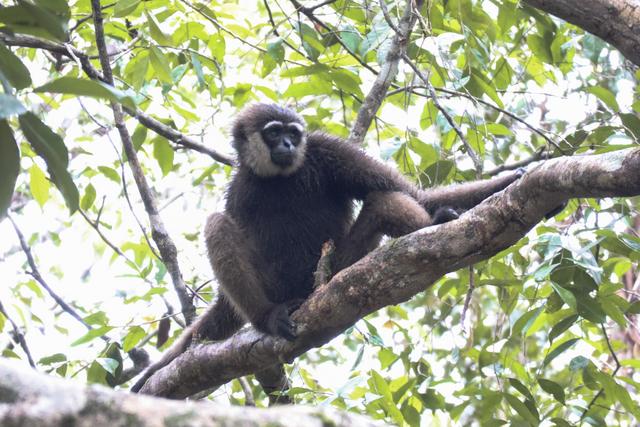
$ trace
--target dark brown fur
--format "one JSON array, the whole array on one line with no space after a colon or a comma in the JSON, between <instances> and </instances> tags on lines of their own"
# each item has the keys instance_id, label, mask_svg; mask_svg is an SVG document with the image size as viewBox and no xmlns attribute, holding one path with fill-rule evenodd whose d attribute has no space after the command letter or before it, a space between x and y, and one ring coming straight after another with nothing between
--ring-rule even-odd
<instances>
[{"instance_id":1,"label":"dark brown fur","mask_svg":"<svg viewBox=\"0 0 640 427\"><path fill-rule=\"evenodd\" d=\"M227 191L226 212L213 214L207 221L205 235L210 261L220 286L220 297L179 339L160 361L150 368L132 390L138 390L152 373L167 364L188 347L194 337L215 340L227 338L248 321L258 330L290 339L295 339L295 326L289 320L289 312L312 293L314 280L313 274L324 242L332 239L336 244L334 273L349 266L376 247L383 235L396 237L439 222L443 222L456 217L455 211L471 208L490 195L502 189L519 177L518 173L488 180L423 191L418 189L397 172L340 139L323 133L306 134L306 143L298 146L299 165L281 172L263 157L269 155L253 136L271 121L305 123L294 111L273 105L255 104L241 113L233 129L233 143L239 155L240 164ZM354 201L363 201L361 212L354 221Z\"/></svg>"}]
</instances>

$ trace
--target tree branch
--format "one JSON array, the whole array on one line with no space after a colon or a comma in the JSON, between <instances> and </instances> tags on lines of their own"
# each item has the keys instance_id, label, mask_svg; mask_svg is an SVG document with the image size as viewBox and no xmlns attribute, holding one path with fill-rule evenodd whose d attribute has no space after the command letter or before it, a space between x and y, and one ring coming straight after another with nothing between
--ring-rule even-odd
<instances>
[{"instance_id":1,"label":"tree branch","mask_svg":"<svg viewBox=\"0 0 640 427\"><path fill-rule=\"evenodd\" d=\"M60 307L89 330L93 329L76 310L63 300L48 284L40 273L34 258L30 247L29 247L23 234L11 216L7 214L7 217L11 223L18 237L21 247L27 258L27 262L31 270L28 274L32 276L40 286L46 290L47 292ZM108 341L108 337L102 336L103 340Z\"/></svg>"},{"instance_id":2,"label":"tree branch","mask_svg":"<svg viewBox=\"0 0 640 427\"><path fill-rule=\"evenodd\" d=\"M550 211L565 200L577 197L597 197L632 196L640 194L640 148L589 156L560 157L539 164L518 181L462 215L460 219L441 225L426 228L394 240L372 252L354 265L336 274L329 283L317 289L292 317L298 325L298 339L291 343L245 328L226 341L197 346L187 351L149 379L141 392L171 398L184 398L204 389L223 384L232 379L277 363L291 360L312 348L323 345L366 315L385 306L403 302L420 292L446 274L490 257L518 241Z\"/></svg>"},{"instance_id":3,"label":"tree branch","mask_svg":"<svg viewBox=\"0 0 640 427\"><path fill-rule=\"evenodd\" d=\"M152 231L152 237L158 247L162 260L168 271L172 281L174 289L179 299L184 317L187 324L191 323L195 317L195 307L184 282L177 257L177 249L166 228L158 212L156 201L140 164L128 130L125 125L122 105L112 102L111 106L113 111L115 124L118 131L131 169L151 225ZM95 38L106 83L113 86L114 82L104 37L103 20L100 4L100 0L91 0L95 31Z\"/></svg>"},{"instance_id":4,"label":"tree branch","mask_svg":"<svg viewBox=\"0 0 640 427\"><path fill-rule=\"evenodd\" d=\"M17 325L12 319L6 311L1 301L0 302L0 314L2 314L6 320L8 320L12 327L13 331L14 340L18 343L24 352L27 358L28 362L31 367L35 369L36 365L33 359L24 335L20 329Z\"/></svg>"},{"instance_id":5,"label":"tree branch","mask_svg":"<svg viewBox=\"0 0 640 427\"><path fill-rule=\"evenodd\" d=\"M146 427L157 426L240 426L253 427L273 425L288 427L307 426L311 427L336 426L372 427L382 425L364 417L328 407L279 407L266 410L242 406L221 405L210 402L176 402L117 391L96 385L88 387L77 382L40 374L13 361L0 358L0 425L22 427L63 427L72 425L97 427L126 426Z\"/></svg>"},{"instance_id":6,"label":"tree branch","mask_svg":"<svg viewBox=\"0 0 640 427\"><path fill-rule=\"evenodd\" d=\"M113 82L109 83L99 71L95 69L91 63L90 58L84 53L76 49L69 45L64 45L40 39L32 36L22 35L11 35L0 32L0 40L9 46L32 48L44 50L65 56L75 61L77 59L86 75L90 78L113 86ZM179 145L184 147L207 155L215 160L228 165L233 165L233 159L229 156L218 152L198 142L194 139L181 133L157 120L138 109L134 110L126 108L124 110L131 116L135 118L144 126Z\"/></svg>"},{"instance_id":7,"label":"tree branch","mask_svg":"<svg viewBox=\"0 0 640 427\"><path fill-rule=\"evenodd\" d=\"M440 104L436 93L427 76L420 71L420 70L406 54L404 54L403 59L423 82L426 86L430 94L430 98L433 102L435 106L443 115L449 124L454 130L464 145L467 153L473 162L478 179L481 177L483 169L483 163L471 146L461 129L449 112Z\"/></svg>"},{"instance_id":8,"label":"tree branch","mask_svg":"<svg viewBox=\"0 0 640 427\"><path fill-rule=\"evenodd\" d=\"M384 62L369 92L365 98L358 112L357 118L352 127L347 142L354 144L362 144L367 131L385 97L388 90L396 76L398 71L398 64L405 53L411 32L417 20L418 9L422 6L424 0L417 0L414 5L414 0L408 0L406 9L397 27L398 31L394 36L392 40Z\"/></svg>"}]
</instances>

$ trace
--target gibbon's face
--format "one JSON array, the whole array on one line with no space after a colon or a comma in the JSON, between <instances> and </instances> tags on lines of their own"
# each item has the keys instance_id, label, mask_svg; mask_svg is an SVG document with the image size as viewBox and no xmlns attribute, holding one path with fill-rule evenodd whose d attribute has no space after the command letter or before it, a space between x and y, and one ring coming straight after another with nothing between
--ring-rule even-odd
<instances>
[{"instance_id":1,"label":"gibbon's face","mask_svg":"<svg viewBox=\"0 0 640 427\"><path fill-rule=\"evenodd\" d=\"M298 155L297 151L302 141L303 137L304 127L300 124L296 122L288 123L276 120L265 124L260 133L264 142L269 148L271 161L276 165L282 168L286 168L291 166Z\"/></svg>"},{"instance_id":2,"label":"gibbon's face","mask_svg":"<svg viewBox=\"0 0 640 427\"><path fill-rule=\"evenodd\" d=\"M240 113L234 128L234 144L238 152L241 164L248 167L257 175L261 177L288 176L296 172L304 163L306 144L306 136L304 120L293 110L275 105L267 104L254 104Z\"/></svg>"}]
</instances>

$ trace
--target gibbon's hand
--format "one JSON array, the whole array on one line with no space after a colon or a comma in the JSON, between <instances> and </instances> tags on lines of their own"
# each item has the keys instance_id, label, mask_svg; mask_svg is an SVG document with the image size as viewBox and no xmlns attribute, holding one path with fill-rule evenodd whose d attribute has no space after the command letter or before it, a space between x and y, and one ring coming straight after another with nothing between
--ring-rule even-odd
<instances>
[{"instance_id":1,"label":"gibbon's hand","mask_svg":"<svg viewBox=\"0 0 640 427\"><path fill-rule=\"evenodd\" d=\"M450 207L441 207L437 209L434 215L432 220L434 225L442 224L459 218L459 215L457 211Z\"/></svg>"}]
</instances>

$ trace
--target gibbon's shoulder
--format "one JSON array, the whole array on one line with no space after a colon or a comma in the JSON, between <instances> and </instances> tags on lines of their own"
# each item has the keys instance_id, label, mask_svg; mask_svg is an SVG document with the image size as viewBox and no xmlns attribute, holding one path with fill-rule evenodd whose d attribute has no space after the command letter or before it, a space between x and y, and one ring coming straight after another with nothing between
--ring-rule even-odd
<instances>
[{"instance_id":1,"label":"gibbon's shoulder","mask_svg":"<svg viewBox=\"0 0 640 427\"><path fill-rule=\"evenodd\" d=\"M312 131L307 136L308 154L313 158L324 158L334 160L345 157L350 160L356 157L365 156L365 153L359 147L349 143L342 138L327 133L322 131Z\"/></svg>"}]
</instances>

